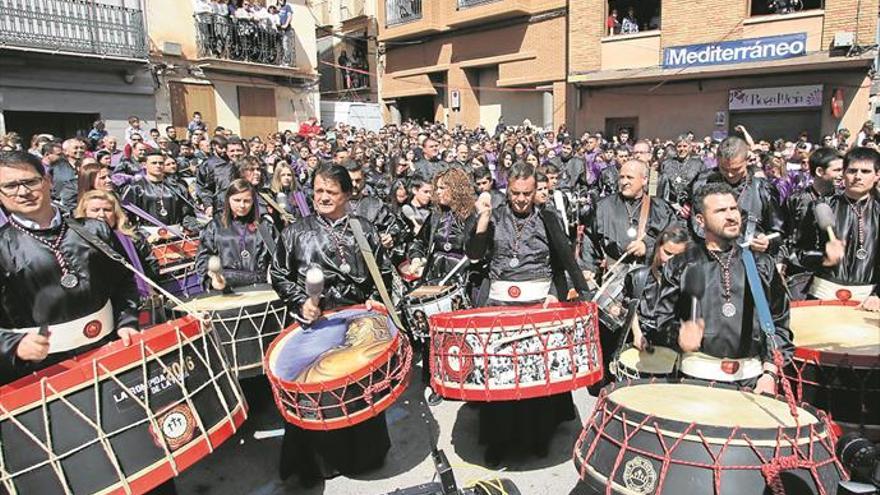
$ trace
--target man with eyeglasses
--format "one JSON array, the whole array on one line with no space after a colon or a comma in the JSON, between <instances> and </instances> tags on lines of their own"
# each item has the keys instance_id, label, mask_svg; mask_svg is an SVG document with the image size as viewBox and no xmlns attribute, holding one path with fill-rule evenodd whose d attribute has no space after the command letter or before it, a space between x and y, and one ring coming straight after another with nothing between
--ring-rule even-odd
<instances>
[{"instance_id":1,"label":"man with eyeglasses","mask_svg":"<svg viewBox=\"0 0 880 495\"><path fill-rule=\"evenodd\" d=\"M50 202L51 181L38 158L23 152L0 153L0 201L10 216L10 222L0 227L0 315L0 384L7 383L117 338L129 346L132 336L138 333L138 294L132 275L123 267L95 248L65 222L73 223L122 253L122 246L104 221L93 220L62 220L61 211Z\"/></svg>"},{"instance_id":2,"label":"man with eyeglasses","mask_svg":"<svg viewBox=\"0 0 880 495\"><path fill-rule=\"evenodd\" d=\"M657 195L667 201L679 214L677 220L682 226L686 226L686 219L682 215L682 209L688 197L689 186L704 167L702 160L691 152L692 146L686 135L680 135L676 141L676 155L665 160L661 165L658 183Z\"/></svg>"}]
</instances>

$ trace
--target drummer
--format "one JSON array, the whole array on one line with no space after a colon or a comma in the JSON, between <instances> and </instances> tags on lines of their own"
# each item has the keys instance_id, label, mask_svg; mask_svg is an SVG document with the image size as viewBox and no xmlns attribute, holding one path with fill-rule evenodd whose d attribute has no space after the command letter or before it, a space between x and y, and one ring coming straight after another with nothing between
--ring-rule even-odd
<instances>
[{"instance_id":1,"label":"drummer","mask_svg":"<svg viewBox=\"0 0 880 495\"><path fill-rule=\"evenodd\" d=\"M681 373L693 378L734 383L758 392L775 394L780 371L774 361L774 347L780 351L785 363L793 353L792 334L789 328L789 300L772 256L763 252L754 253L762 285L767 298L775 332L773 339L768 339L760 326L756 306L749 290L742 250L738 243L743 221L733 189L727 184L716 182L705 185L694 198L696 224L705 231L705 240L698 240L684 253L673 258L663 269L663 282L656 310L657 327L667 341L675 342L684 354L681 361ZM684 292L685 272L692 269L703 271L705 287L692 291L704 293L699 300L700 315L691 322L689 296Z\"/></svg>"},{"instance_id":2,"label":"drummer","mask_svg":"<svg viewBox=\"0 0 880 495\"><path fill-rule=\"evenodd\" d=\"M256 204L256 192L252 185L243 179L236 179L228 186L224 207L206 226L201 233L199 247L196 257L196 271L202 278L203 286L209 290L222 291L267 282L268 269L271 262L277 235L274 229L268 226L271 222L258 214ZM220 271L212 271L209 260L213 256L219 257Z\"/></svg>"},{"instance_id":3,"label":"drummer","mask_svg":"<svg viewBox=\"0 0 880 495\"><path fill-rule=\"evenodd\" d=\"M382 272L386 284L390 282L390 270L384 260L384 251L381 247L378 233L373 225L349 213L349 198L353 190L351 179L345 168L334 163L317 166L312 175L313 204L316 214L298 219L283 231L270 271L272 286L295 317L304 322L313 322L329 311L346 306L366 303L370 307L383 307L378 301L377 289L354 237L350 224L353 219L358 219ZM391 445L384 413L349 428L329 431L309 431L290 424L285 424L285 437L282 447L280 473L283 479L296 472L304 485L314 485L320 480L342 474L351 475L380 467ZM306 293L306 273L314 265L324 271L323 292L318 304Z\"/></svg>"},{"instance_id":4,"label":"drummer","mask_svg":"<svg viewBox=\"0 0 880 495\"><path fill-rule=\"evenodd\" d=\"M186 198L186 192L179 185L170 183L165 176L164 156L159 150L151 150L144 153L146 176L135 178L122 193L122 202L128 202L144 211L163 224L172 226L179 225L191 232L198 232L199 228L192 205ZM146 218L139 218L134 222L140 225L152 224Z\"/></svg>"},{"instance_id":5,"label":"drummer","mask_svg":"<svg viewBox=\"0 0 880 495\"><path fill-rule=\"evenodd\" d=\"M662 231L657 238L654 251L651 257L651 264L632 270L627 274L624 285L624 293L627 300L637 299L636 314L632 324L632 345L639 350L644 350L648 344L675 347L674 343L663 341L657 331L655 310L660 294L662 269L672 258L686 251L689 245L690 240L688 231L683 226L671 225Z\"/></svg>"},{"instance_id":6,"label":"drummer","mask_svg":"<svg viewBox=\"0 0 880 495\"><path fill-rule=\"evenodd\" d=\"M459 167L452 167L438 173L434 179L432 204L434 205L425 222L424 226L409 247L410 266L414 268L415 274L420 276L422 285L437 286L451 273L464 258L466 236L472 231L476 222L474 190L467 172ZM464 267L458 267L458 271L443 285L454 285L467 288L469 271ZM427 338L422 343L422 374L427 384L429 380L428 351L431 344ZM432 405L439 404L443 399L432 390L427 402Z\"/></svg>"},{"instance_id":7,"label":"drummer","mask_svg":"<svg viewBox=\"0 0 880 495\"><path fill-rule=\"evenodd\" d=\"M564 266L568 266L583 291L585 284L576 266L571 247L561 228L560 221L550 208L540 209L535 207L536 180L534 168L526 164L515 164L510 170L508 177L508 201L493 211L489 194L482 193L476 203L478 218L467 245L466 254L472 260L486 260L489 264L489 286L487 306L539 304L547 305L558 301L558 294L566 295L568 291ZM575 419L575 413L571 392L526 400L483 403L480 409L480 441L487 444L485 460L488 465L499 465L504 454L517 445L529 448L540 457L546 456L553 433L561 422Z\"/></svg>"},{"instance_id":8,"label":"drummer","mask_svg":"<svg viewBox=\"0 0 880 495\"><path fill-rule=\"evenodd\" d=\"M659 233L674 222L674 212L663 199L648 196L647 191L649 166L640 160L629 160L620 167L618 182L618 193L600 199L588 221L586 233L587 237L582 252L582 261L587 271L586 277L591 278L599 272L601 268L627 256L627 262L644 263L647 254L654 252L656 238Z\"/></svg>"},{"instance_id":9,"label":"drummer","mask_svg":"<svg viewBox=\"0 0 880 495\"><path fill-rule=\"evenodd\" d=\"M0 337L0 383L6 383L120 337L127 346L138 331L138 294L132 275L121 265L111 260L65 223L58 209L50 203L51 181L39 159L26 152L0 153L0 199L11 220L0 228ZM72 220L71 223L93 235L120 252L122 248L106 223L94 220Z\"/></svg>"},{"instance_id":10,"label":"drummer","mask_svg":"<svg viewBox=\"0 0 880 495\"><path fill-rule=\"evenodd\" d=\"M880 311L880 239L880 199L874 189L880 175L880 153L866 146L851 149L844 158L844 191L826 200L834 215L835 239L829 239L827 232L821 231L815 217L815 209L809 209L804 219L804 227L798 242L801 263L815 274L809 292L812 297L822 299L851 299L861 301L861 307L870 311Z\"/></svg>"}]
</instances>

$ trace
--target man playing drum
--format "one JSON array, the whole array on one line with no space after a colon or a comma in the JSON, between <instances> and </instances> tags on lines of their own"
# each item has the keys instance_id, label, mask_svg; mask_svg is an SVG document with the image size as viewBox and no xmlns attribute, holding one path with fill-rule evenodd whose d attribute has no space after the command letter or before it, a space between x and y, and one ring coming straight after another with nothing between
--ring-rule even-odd
<instances>
[{"instance_id":1,"label":"man playing drum","mask_svg":"<svg viewBox=\"0 0 880 495\"><path fill-rule=\"evenodd\" d=\"M487 306L523 305L538 303L551 304L567 294L566 265L582 291L586 284L576 267L571 247L552 209L537 209L534 204L536 185L535 171L530 165L518 164L511 168L508 178L508 202L493 211L488 193L481 194L476 205L478 220L467 246L467 255L471 260L487 259L490 280ZM480 440L488 445L484 458L489 465L498 465L503 454L518 445L529 448L539 456L546 456L551 438L559 423L574 419L575 415L571 393L565 393L517 401L490 402L483 404L480 410Z\"/></svg>"},{"instance_id":2,"label":"man playing drum","mask_svg":"<svg viewBox=\"0 0 880 495\"><path fill-rule=\"evenodd\" d=\"M0 199L11 220L0 228L0 354L0 383L6 383L120 337L127 346L133 335L138 333L138 292L131 273L96 248L75 230L81 230L93 235L119 252L124 252L118 240L106 223L99 220L85 219L65 221L50 201L51 182L38 158L25 152L0 153Z\"/></svg>"},{"instance_id":3,"label":"man playing drum","mask_svg":"<svg viewBox=\"0 0 880 495\"><path fill-rule=\"evenodd\" d=\"M814 208L809 209L804 219L804 226L798 244L801 263L813 271L815 275L809 291L811 296L820 299L862 300L862 307L870 311L880 311L880 232L880 201L874 189L880 175L880 153L870 148L858 147L848 152L844 159L844 191L827 200L832 213L833 226L821 229Z\"/></svg>"},{"instance_id":4,"label":"man playing drum","mask_svg":"<svg viewBox=\"0 0 880 495\"><path fill-rule=\"evenodd\" d=\"M754 388L755 392L775 393L780 371L774 361L774 350L781 352L784 362L789 360L793 351L792 336L789 326L789 301L780 275L771 256L762 252L754 253L761 285L766 295L775 332L771 339L762 331L755 302L749 287L743 248L737 243L742 227L742 218L733 189L720 181L704 185L694 199L696 224L705 232L705 239L696 241L686 252L673 258L664 268L662 289L656 311L658 330L667 334L666 340L677 343L683 354L680 372L693 378L736 383L741 386ZM686 287L689 278L702 282L702 287ZM701 270L703 277L685 277L690 270ZM701 314L694 311L692 299L697 299Z\"/></svg>"},{"instance_id":5,"label":"man playing drum","mask_svg":"<svg viewBox=\"0 0 880 495\"><path fill-rule=\"evenodd\" d=\"M386 265L378 233L373 225L349 212L349 198L353 190L351 179L345 168L334 163L318 166L313 175L314 206L316 214L296 220L283 231L270 271L273 288L297 319L306 324L317 321L325 312L343 307L366 303L368 307L382 307L376 300L377 289L349 224L354 220L359 222L381 269L386 283L390 282L390 269ZM280 472L283 479L297 472L303 485L315 485L319 480L342 474L351 475L381 466L391 445L384 412L353 427L328 431L306 430L288 423L282 448ZM323 290L318 298L307 292L306 273L315 265L324 272Z\"/></svg>"}]
</instances>

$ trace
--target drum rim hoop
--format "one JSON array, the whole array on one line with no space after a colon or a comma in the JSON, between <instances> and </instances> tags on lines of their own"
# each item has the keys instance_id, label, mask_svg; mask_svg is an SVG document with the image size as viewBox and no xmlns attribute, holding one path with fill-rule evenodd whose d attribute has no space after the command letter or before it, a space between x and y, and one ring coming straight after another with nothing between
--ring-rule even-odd
<instances>
[{"instance_id":1,"label":"drum rim hoop","mask_svg":"<svg viewBox=\"0 0 880 495\"><path fill-rule=\"evenodd\" d=\"M603 388L600 398L626 412L628 422L640 423L650 415L653 419L652 423L657 423L658 429L672 433L681 434L690 426L691 422L683 421L642 413L612 400L611 393L619 388L655 384L683 384L726 389L735 391L739 389L736 385L718 382L709 382L686 378L652 378L637 380L628 380L624 382L615 382ZM747 434L750 439L755 441L768 440L776 440L780 430L791 438L801 438L797 433L798 428L794 426L770 427L766 428L717 426L697 423L704 435L708 437L729 438L735 429L739 437ZM827 434L826 426L828 419L827 414L811 405L800 401L797 406L817 419L816 423L801 425L802 430L809 431L810 426L815 425ZM778 394L775 398L779 400Z\"/></svg>"},{"instance_id":2,"label":"drum rim hoop","mask_svg":"<svg viewBox=\"0 0 880 495\"><path fill-rule=\"evenodd\" d=\"M573 391L582 387L591 385L599 381L603 375L603 371L600 367L582 375L564 379L549 383L545 383L523 386L488 389L484 386L477 388L467 388L460 386L450 386L438 380L435 376L431 376L431 384L441 396L448 399L472 402L491 402L530 399L544 397Z\"/></svg>"},{"instance_id":3,"label":"drum rim hoop","mask_svg":"<svg viewBox=\"0 0 880 495\"><path fill-rule=\"evenodd\" d=\"M818 365L833 366L848 365L861 368L874 369L878 368L878 357L874 355L863 355L815 349L801 346L795 346L794 357L809 363ZM821 300L806 300L802 301L792 301L790 305L792 309L800 307L829 306L856 307L861 304L857 301Z\"/></svg>"},{"instance_id":4,"label":"drum rim hoop","mask_svg":"<svg viewBox=\"0 0 880 495\"><path fill-rule=\"evenodd\" d=\"M13 382L0 387L0 406L8 412L19 410L35 404L42 400L42 380L47 380L47 388L51 387L52 391L51 397L66 396L66 392L79 387L92 381L96 378L93 374L93 362L98 361L105 370L98 370L98 380L141 360L140 343L149 348L150 355L160 354L172 348L185 346L186 342L170 337L179 329L184 336L191 341L203 337L207 337L214 330L208 326L203 328L200 321L190 315L145 329L139 336L135 336L130 346L124 347L120 341L114 341L21 378Z\"/></svg>"},{"instance_id":5,"label":"drum rim hoop","mask_svg":"<svg viewBox=\"0 0 880 495\"><path fill-rule=\"evenodd\" d=\"M517 306L489 306L433 315L429 316L429 327L454 328L480 328L500 326L517 326L528 322L535 323L551 323L555 321L580 318L597 317L598 313L596 304L592 302L582 302L562 302L550 304L547 308L543 308L541 304ZM512 309L517 310L517 315L504 315ZM464 325L455 325L460 321ZM537 309L539 313L535 313Z\"/></svg>"},{"instance_id":6,"label":"drum rim hoop","mask_svg":"<svg viewBox=\"0 0 880 495\"><path fill-rule=\"evenodd\" d=\"M274 306L285 306L277 293L270 284L255 284L235 289L237 294L246 294L256 292L271 292L275 294L275 298L268 301L245 305L232 307L221 310L200 310L207 313L208 312L214 314L222 314L229 311L238 311L242 308L248 308L261 305ZM187 304L197 300L212 297L223 297L222 293L207 291L196 295L181 299L184 304ZM184 314L186 312L177 308L180 308L171 301L166 301L165 307L169 310Z\"/></svg>"},{"instance_id":7,"label":"drum rim hoop","mask_svg":"<svg viewBox=\"0 0 880 495\"><path fill-rule=\"evenodd\" d=\"M404 300L408 307L411 304L416 306L429 303L434 302L445 297L451 296L458 292L462 292L462 295L466 295L463 288L457 285L453 284L452 285L440 286L434 286L446 289L435 294L416 297L409 296L410 294L419 288L414 289L407 294L404 295Z\"/></svg>"},{"instance_id":8,"label":"drum rim hoop","mask_svg":"<svg viewBox=\"0 0 880 495\"><path fill-rule=\"evenodd\" d=\"M374 372L376 367L374 363L380 362L384 364L389 361L391 354L405 353L405 344L401 342L402 329L398 329L392 342L387 349L369 364L346 376L323 382L306 384L285 380L274 374L270 365L270 358L281 343L288 335L301 329L300 323L297 321L283 329L267 348L263 358L263 364L266 376L273 388L283 389L288 392L303 393L309 393L331 391L368 376ZM331 316L342 311L362 309L366 311L366 305L362 304L338 308L331 312L327 312L323 316ZM370 311L388 315L388 311L384 309L374 308Z\"/></svg>"}]
</instances>

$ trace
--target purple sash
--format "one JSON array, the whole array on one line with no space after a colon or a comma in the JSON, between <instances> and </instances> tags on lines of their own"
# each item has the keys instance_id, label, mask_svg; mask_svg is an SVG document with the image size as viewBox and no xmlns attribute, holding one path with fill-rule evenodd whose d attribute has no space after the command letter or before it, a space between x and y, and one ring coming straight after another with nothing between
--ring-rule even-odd
<instances>
[{"instance_id":1,"label":"purple sash","mask_svg":"<svg viewBox=\"0 0 880 495\"><path fill-rule=\"evenodd\" d=\"M144 269L132 240L124 234L118 231L113 231L119 240L130 262L140 273L144 274ZM149 297L151 293L148 285L140 277L135 275L134 277L139 293L142 297Z\"/></svg>"},{"instance_id":2,"label":"purple sash","mask_svg":"<svg viewBox=\"0 0 880 495\"><path fill-rule=\"evenodd\" d=\"M299 191L296 191L292 193L295 202L300 212L302 218L304 218L310 215L310 211L305 199L303 193Z\"/></svg>"}]
</instances>

